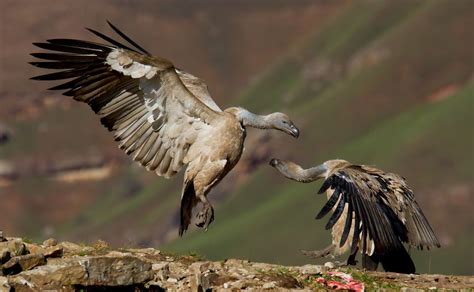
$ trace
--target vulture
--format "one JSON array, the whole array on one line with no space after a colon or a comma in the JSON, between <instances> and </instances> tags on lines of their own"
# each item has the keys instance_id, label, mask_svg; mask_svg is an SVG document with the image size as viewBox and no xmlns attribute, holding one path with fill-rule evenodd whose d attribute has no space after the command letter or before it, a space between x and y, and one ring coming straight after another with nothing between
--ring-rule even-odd
<instances>
[{"instance_id":1,"label":"vulture","mask_svg":"<svg viewBox=\"0 0 474 292\"><path fill-rule=\"evenodd\" d=\"M321 179L325 179L317 194L327 193L327 202L315 218L321 219L332 210L332 214L325 228L332 229L332 244L321 251L309 252L312 256L320 257L330 255L340 255L350 250L350 255L346 264L356 265L355 257L359 249L362 255L362 266L368 270L376 270L380 262L386 271L402 273L415 273L415 266L403 243L421 249L426 248L441 247L439 242L422 211L416 201L413 192L408 186L404 178L394 173L388 173L370 166L353 164L344 160L329 160L318 166L306 169L292 162L273 159L269 163L286 177L296 181L307 183Z\"/></svg>"},{"instance_id":2,"label":"vulture","mask_svg":"<svg viewBox=\"0 0 474 292\"><path fill-rule=\"evenodd\" d=\"M299 137L299 131L287 115L277 112L266 115L257 115L241 107L231 107L223 110L212 100L205 81L174 66L169 60L159 57L153 56L109 22L110 27L124 40L120 42L92 29L87 29L107 43L99 43L83 40L59 38L33 44L47 52L31 53L33 57L44 60L29 63L39 68L60 70L56 72L30 78L34 80L69 80L49 90L65 90L64 95L71 96L74 100L88 104L100 118L100 122L112 133L120 149L148 170L169 179L186 166L181 198L179 235L182 236L191 222L193 208L201 202L201 209L196 215L195 225L206 230L214 218L214 210L207 198L208 192L234 167L241 157L247 126L262 129L275 129L295 137Z\"/></svg>"}]
</instances>

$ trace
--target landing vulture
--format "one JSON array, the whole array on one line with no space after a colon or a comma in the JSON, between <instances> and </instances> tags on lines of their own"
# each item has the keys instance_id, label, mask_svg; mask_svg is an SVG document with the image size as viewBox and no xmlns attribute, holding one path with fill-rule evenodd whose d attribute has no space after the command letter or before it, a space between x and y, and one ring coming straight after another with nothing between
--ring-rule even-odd
<instances>
[{"instance_id":1,"label":"landing vulture","mask_svg":"<svg viewBox=\"0 0 474 292\"><path fill-rule=\"evenodd\" d=\"M196 226L207 228L214 218L214 211L206 197L208 192L235 166L241 156L246 133L246 126L264 129L276 129L298 138L299 132L286 114L274 113L264 116L254 114L240 107L232 107L222 111L211 97L207 86L203 80L175 67L169 60L153 56L110 23L111 28L128 44L122 43L92 29L87 29L109 43L105 44L73 39L51 39L41 43L33 43L38 47L49 51L30 54L45 61L30 63L40 68L61 70L56 72L31 78L35 80L71 80L49 89L54 90L66 90L63 94L81 102L87 103L100 118L101 123L112 133L120 148L148 170L166 178L172 177L186 165L181 201L179 234L182 235L187 229L191 221L193 207L200 201L202 208L196 217Z\"/></svg>"},{"instance_id":2,"label":"landing vulture","mask_svg":"<svg viewBox=\"0 0 474 292\"><path fill-rule=\"evenodd\" d=\"M403 243L422 249L427 248L440 247L438 240L423 213L415 200L414 194L407 184L404 178L396 174L388 173L370 166L352 164L344 160L330 160L316 167L305 169L292 162L273 159L269 163L286 177L290 179L306 183L315 181L322 178L324 181L318 193L327 192L328 201L317 215L316 219L320 219L332 210L332 214L325 229L332 229L332 244L324 250L310 253L314 256L324 256L330 254L341 254L350 250L349 264L355 264L355 257L358 250L363 254L362 263L364 268L376 270L380 262L386 271L405 273L415 273L415 265L404 247Z\"/></svg>"}]
</instances>

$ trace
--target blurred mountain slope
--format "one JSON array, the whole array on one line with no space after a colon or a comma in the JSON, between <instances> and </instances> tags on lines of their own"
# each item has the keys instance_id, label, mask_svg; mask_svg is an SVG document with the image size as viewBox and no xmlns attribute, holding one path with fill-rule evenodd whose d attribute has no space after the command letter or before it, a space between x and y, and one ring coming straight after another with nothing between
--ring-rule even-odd
<instances>
[{"instance_id":1,"label":"blurred mountain slope","mask_svg":"<svg viewBox=\"0 0 474 292\"><path fill-rule=\"evenodd\" d=\"M302 134L297 144L280 137L270 140L272 155L297 161L308 167L333 158L344 158L357 163L372 164L405 176L415 191L418 200L441 240L444 249L428 252L416 252L415 256L420 272L472 273L474 268L465 255L472 255L473 236L472 232L473 216L469 210L473 203L473 150L472 127L474 120L472 115L474 86L472 73L473 47L468 28L473 25L471 2L434 1L430 2L358 2L296 50L292 51L243 95L242 100L255 110L283 108L290 112L296 123L302 125ZM262 166L239 192L216 211L216 222L207 233L195 233L172 243L169 248L175 251L192 250L214 258L239 257L283 263L301 263L308 260L297 254L297 250L323 248L329 239L329 233L324 230L325 221L315 221L313 217L323 204L324 198L315 195L319 184L300 184L282 180L273 169Z\"/></svg>"}]
</instances>

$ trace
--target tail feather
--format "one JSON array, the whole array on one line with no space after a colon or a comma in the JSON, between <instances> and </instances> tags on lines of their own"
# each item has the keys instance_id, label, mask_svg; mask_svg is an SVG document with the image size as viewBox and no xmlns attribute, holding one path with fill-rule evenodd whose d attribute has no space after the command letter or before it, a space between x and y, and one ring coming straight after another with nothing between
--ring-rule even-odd
<instances>
[{"instance_id":1,"label":"tail feather","mask_svg":"<svg viewBox=\"0 0 474 292\"><path fill-rule=\"evenodd\" d=\"M192 212L193 207L196 205L196 201L194 185L193 181L188 181L185 185L183 191L181 200L180 217L180 221L179 236L181 236L187 231L188 227L191 222Z\"/></svg>"}]
</instances>

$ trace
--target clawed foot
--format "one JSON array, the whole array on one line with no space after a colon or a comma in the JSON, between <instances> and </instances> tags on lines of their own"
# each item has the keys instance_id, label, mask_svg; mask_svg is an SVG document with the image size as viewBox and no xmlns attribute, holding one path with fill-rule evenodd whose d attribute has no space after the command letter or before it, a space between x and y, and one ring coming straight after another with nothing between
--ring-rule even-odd
<instances>
[{"instance_id":1,"label":"clawed foot","mask_svg":"<svg viewBox=\"0 0 474 292\"><path fill-rule=\"evenodd\" d=\"M209 204L204 204L202 209L201 210L196 216L196 221L195 225L199 227L204 228L206 232L208 228L208 227L214 220L214 212L212 206Z\"/></svg>"}]
</instances>

